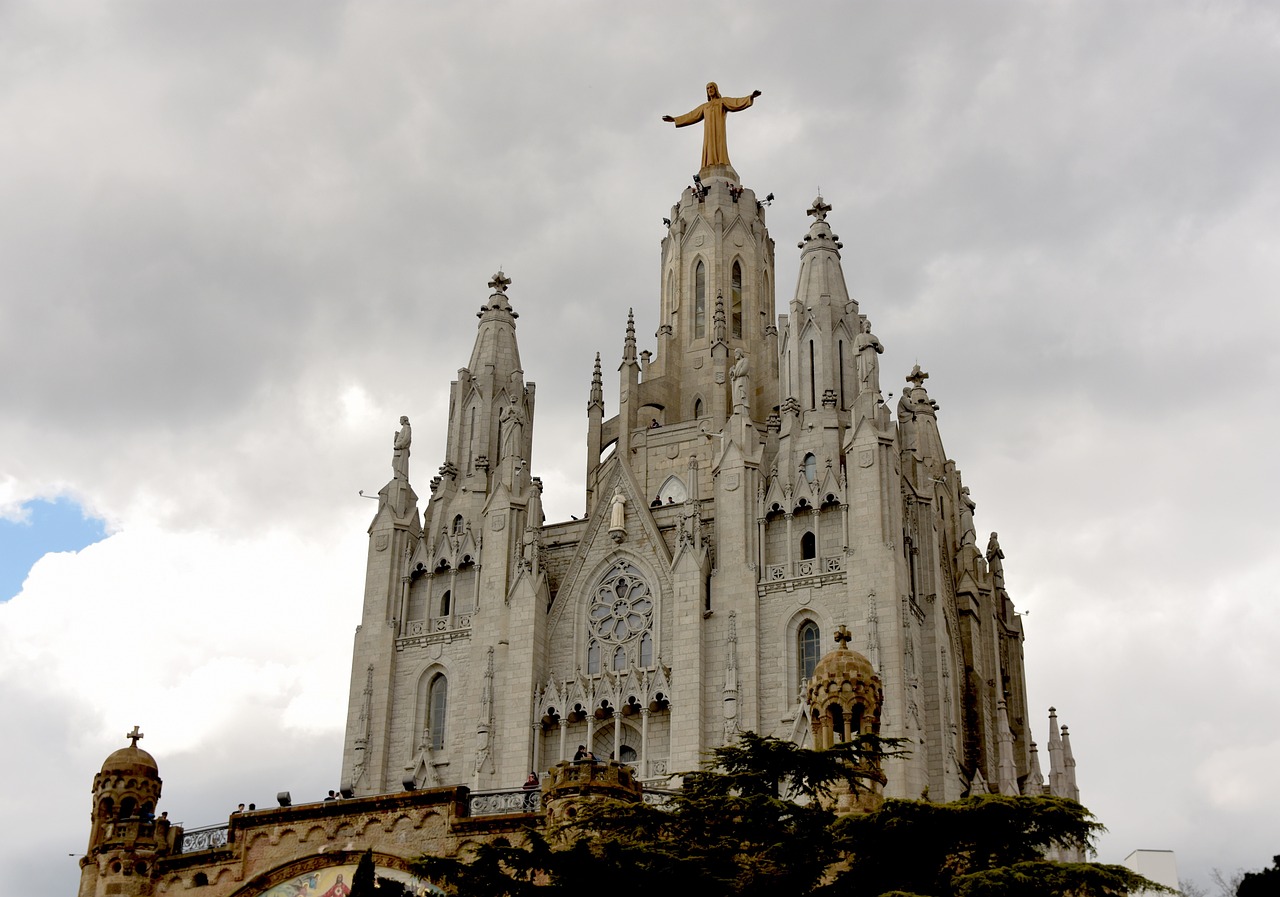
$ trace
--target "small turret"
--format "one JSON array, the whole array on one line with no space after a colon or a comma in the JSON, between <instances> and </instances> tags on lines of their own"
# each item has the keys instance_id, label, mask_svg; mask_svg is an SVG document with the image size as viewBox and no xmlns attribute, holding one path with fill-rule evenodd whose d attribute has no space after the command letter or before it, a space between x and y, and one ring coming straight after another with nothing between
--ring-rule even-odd
<instances>
[{"instance_id":1,"label":"small turret","mask_svg":"<svg viewBox=\"0 0 1280 897\"><path fill-rule=\"evenodd\" d=\"M137 897L153 893L152 875L156 858L170 853L172 832L166 815L156 820L155 812L162 784L154 758L136 745L143 735L137 726L127 736L131 744L110 754L93 782L93 809L91 813L91 832L87 854L81 861L82 874L79 897L100 897L107 894Z\"/></svg>"},{"instance_id":2,"label":"small turret","mask_svg":"<svg viewBox=\"0 0 1280 897\"><path fill-rule=\"evenodd\" d=\"M805 697L811 721L815 749L823 751L866 734L879 735L883 690L881 680L866 657L848 648L851 635L847 627L842 624L834 637L839 646L819 660L806 686ZM836 788L834 805L838 812L869 811L879 806L886 778L877 766L869 765L860 770L869 789L860 794L853 794L846 788Z\"/></svg>"}]
</instances>

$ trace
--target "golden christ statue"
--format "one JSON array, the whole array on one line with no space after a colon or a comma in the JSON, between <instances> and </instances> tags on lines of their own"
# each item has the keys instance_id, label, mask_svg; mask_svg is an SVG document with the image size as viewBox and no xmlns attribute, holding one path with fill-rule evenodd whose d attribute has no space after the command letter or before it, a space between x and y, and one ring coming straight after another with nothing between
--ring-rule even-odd
<instances>
[{"instance_id":1,"label":"golden christ statue","mask_svg":"<svg viewBox=\"0 0 1280 897\"><path fill-rule=\"evenodd\" d=\"M704 136L702 158L702 170L719 165L730 166L726 136L726 117L728 113L740 111L751 106L755 98L761 95L762 91L756 90L749 96L740 98L722 97L715 82L709 82L706 87L707 102L679 117L663 116L663 121L674 122L677 127L684 127L700 121L704 122Z\"/></svg>"}]
</instances>

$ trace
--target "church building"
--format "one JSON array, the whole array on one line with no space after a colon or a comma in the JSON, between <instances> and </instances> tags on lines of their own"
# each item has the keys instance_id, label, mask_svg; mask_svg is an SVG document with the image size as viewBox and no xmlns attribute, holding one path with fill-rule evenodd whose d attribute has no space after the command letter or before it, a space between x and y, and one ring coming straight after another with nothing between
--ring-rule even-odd
<instances>
[{"instance_id":1,"label":"church building","mask_svg":"<svg viewBox=\"0 0 1280 897\"><path fill-rule=\"evenodd\" d=\"M869 731L906 740L907 754L884 760L882 795L948 801L973 793L1051 793L1078 799L1069 739L1050 711L1050 781L1041 775L1026 697L1022 622L1009 595L997 533L979 535L969 486L944 447L926 370L881 371L882 344L866 312L847 290L832 205L818 195L807 210L812 222L798 238L799 277L780 314L775 304L775 246L766 224L767 203L737 177L724 143L725 116L751 106L755 96L728 99L711 84L706 103L672 123L704 125L703 167L670 209L657 280L658 330L644 347L630 315L620 324L619 393L606 401L600 355L586 386L583 518L548 523L532 451L537 392L521 362L517 336L519 292L500 270L481 295L474 347L450 390L445 457L420 466L407 417L393 440L391 473L369 528L365 587L355 644L341 772L343 800L241 813L203 841L153 825L160 784L154 759L135 744L114 753L95 782L94 824L79 896L164 893L200 887L220 895L321 894L366 846L408 894L431 888L408 877L406 861L425 852L454 853L539 815L560 785L662 790L746 729L821 748ZM542 789L520 790L533 770ZM574 767L583 752L601 762Z\"/></svg>"}]
</instances>

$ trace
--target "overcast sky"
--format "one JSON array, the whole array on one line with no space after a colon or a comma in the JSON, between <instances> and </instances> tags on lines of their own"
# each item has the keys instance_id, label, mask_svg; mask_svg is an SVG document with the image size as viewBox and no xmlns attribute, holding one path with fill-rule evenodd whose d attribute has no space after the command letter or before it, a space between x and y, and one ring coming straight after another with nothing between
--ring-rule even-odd
<instances>
[{"instance_id":1,"label":"overcast sky","mask_svg":"<svg viewBox=\"0 0 1280 897\"><path fill-rule=\"evenodd\" d=\"M581 515L586 404L594 352L603 354L610 415L628 307L635 308L642 349L655 345L662 221L699 164L700 133L660 122L697 106L712 78L727 96L764 91L754 107L728 122L731 156L746 185L778 199L767 212L777 251L779 309L791 296L807 208L820 186L843 244L846 281L886 347L881 380L893 391L917 360L929 373L944 442L976 499L979 531L999 530L1010 590L1025 619L1029 695L1042 745L1051 703L1071 730L1083 800L1109 828L1099 858L1117 863L1135 848L1174 849L1182 875L1208 883L1209 868L1262 868L1277 851L1280 742L1280 531L1271 461L1280 430L1267 390L1278 371L1280 267L1280 23L1274 5L1225 2L650 3L553 3L0 0L0 518L0 573L15 577L0 599L0 760L8 772L0 824L0 864L14 893L61 897L76 887L95 771L136 722L165 779L161 808L189 826L221 822L239 801L271 805L279 789L310 800L337 786L353 630L359 618L367 525L390 469L390 439L400 413L415 422L411 477L421 495L442 459L448 383L467 361L487 280L500 265L510 277L525 376L539 385L533 472L544 479L549 519Z\"/></svg>"}]
</instances>

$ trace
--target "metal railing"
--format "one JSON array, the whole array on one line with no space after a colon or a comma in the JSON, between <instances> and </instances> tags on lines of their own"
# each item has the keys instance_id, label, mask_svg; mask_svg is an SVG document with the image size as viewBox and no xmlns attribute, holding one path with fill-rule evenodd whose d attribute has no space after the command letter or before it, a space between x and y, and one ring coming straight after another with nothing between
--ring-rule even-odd
<instances>
[{"instance_id":1,"label":"metal railing","mask_svg":"<svg viewBox=\"0 0 1280 897\"><path fill-rule=\"evenodd\" d=\"M499 791L471 792L468 801L468 812L471 817L523 814L540 812L542 807L541 791L537 789L516 789Z\"/></svg>"},{"instance_id":2,"label":"metal railing","mask_svg":"<svg viewBox=\"0 0 1280 897\"><path fill-rule=\"evenodd\" d=\"M192 830L184 831L181 846L181 853L185 854L199 851L227 847L229 827L226 823Z\"/></svg>"}]
</instances>

